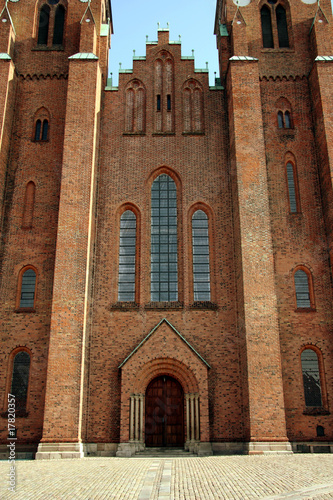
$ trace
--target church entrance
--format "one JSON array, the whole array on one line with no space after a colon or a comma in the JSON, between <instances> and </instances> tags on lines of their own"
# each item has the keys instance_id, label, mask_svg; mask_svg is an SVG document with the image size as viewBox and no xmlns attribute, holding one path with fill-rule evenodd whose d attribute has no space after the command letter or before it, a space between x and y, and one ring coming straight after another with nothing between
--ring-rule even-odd
<instances>
[{"instance_id":1,"label":"church entrance","mask_svg":"<svg viewBox=\"0 0 333 500\"><path fill-rule=\"evenodd\" d=\"M171 377L167 376L160 376L151 381L146 390L145 405L145 443L147 447L182 447L184 444L184 395L183 390L178 381Z\"/></svg>"}]
</instances>

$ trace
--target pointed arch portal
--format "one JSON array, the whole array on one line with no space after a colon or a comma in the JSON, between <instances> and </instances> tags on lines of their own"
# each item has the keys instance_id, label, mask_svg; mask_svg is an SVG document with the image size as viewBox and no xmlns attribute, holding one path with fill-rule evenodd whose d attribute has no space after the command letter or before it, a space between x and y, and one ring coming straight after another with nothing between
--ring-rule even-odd
<instances>
[{"instance_id":1,"label":"pointed arch portal","mask_svg":"<svg viewBox=\"0 0 333 500\"><path fill-rule=\"evenodd\" d=\"M171 447L184 446L184 393L181 385L175 378L168 376L159 376L152 380L148 386L146 391L145 402L145 443L147 447Z\"/></svg>"}]
</instances>

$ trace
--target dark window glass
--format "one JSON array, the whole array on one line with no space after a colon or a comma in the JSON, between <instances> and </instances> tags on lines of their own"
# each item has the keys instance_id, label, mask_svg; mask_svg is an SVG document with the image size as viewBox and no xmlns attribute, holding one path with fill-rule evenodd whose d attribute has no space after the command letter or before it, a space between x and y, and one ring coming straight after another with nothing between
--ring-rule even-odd
<instances>
[{"instance_id":1,"label":"dark window glass","mask_svg":"<svg viewBox=\"0 0 333 500\"><path fill-rule=\"evenodd\" d=\"M65 18L65 10L63 6L59 5L56 10L55 17L54 29L53 40L53 45L61 45L63 41L64 24Z\"/></svg>"},{"instance_id":2,"label":"dark window glass","mask_svg":"<svg viewBox=\"0 0 333 500\"><path fill-rule=\"evenodd\" d=\"M36 274L33 269L29 269L23 274L22 279L21 291L20 306L22 308L33 308L34 306L35 291L36 279Z\"/></svg>"},{"instance_id":3,"label":"dark window glass","mask_svg":"<svg viewBox=\"0 0 333 500\"><path fill-rule=\"evenodd\" d=\"M210 274L209 251L208 224L208 216L201 210L197 210L192 217L192 238L193 260L193 277L194 301L210 301L211 298L210 293Z\"/></svg>"},{"instance_id":4,"label":"dark window glass","mask_svg":"<svg viewBox=\"0 0 333 500\"><path fill-rule=\"evenodd\" d=\"M280 129L284 128L283 114L280 110L278 113L278 126Z\"/></svg>"},{"instance_id":5,"label":"dark window glass","mask_svg":"<svg viewBox=\"0 0 333 500\"><path fill-rule=\"evenodd\" d=\"M291 122L290 115L289 111L286 111L285 114L284 119L285 117L285 128L291 128Z\"/></svg>"},{"instance_id":6,"label":"dark window glass","mask_svg":"<svg viewBox=\"0 0 333 500\"><path fill-rule=\"evenodd\" d=\"M281 48L289 47L289 41L287 23L286 12L283 6L279 4L276 9L276 17L278 34L279 46Z\"/></svg>"},{"instance_id":7,"label":"dark window glass","mask_svg":"<svg viewBox=\"0 0 333 500\"><path fill-rule=\"evenodd\" d=\"M301 355L302 370L303 376L303 380L305 399L305 403L307 407L322 407L322 400L320 378L318 359L317 355L315 351L311 349L305 349Z\"/></svg>"},{"instance_id":8,"label":"dark window glass","mask_svg":"<svg viewBox=\"0 0 333 500\"><path fill-rule=\"evenodd\" d=\"M26 405L28 388L29 374L30 362L30 358L29 354L24 351L22 351L15 355L14 361L12 377L11 390L11 394L15 395L15 410L17 411L26 409Z\"/></svg>"},{"instance_id":9,"label":"dark window glass","mask_svg":"<svg viewBox=\"0 0 333 500\"><path fill-rule=\"evenodd\" d=\"M44 120L43 122L42 135L42 139L43 141L47 140L48 136L48 120Z\"/></svg>"},{"instance_id":10,"label":"dark window glass","mask_svg":"<svg viewBox=\"0 0 333 500\"><path fill-rule=\"evenodd\" d=\"M271 13L270 9L266 6L263 6L261 10L261 23L262 29L263 47L266 48L274 48L273 36L272 27L271 17Z\"/></svg>"},{"instance_id":11,"label":"dark window glass","mask_svg":"<svg viewBox=\"0 0 333 500\"><path fill-rule=\"evenodd\" d=\"M322 437L325 436L325 431L323 426L319 425L318 425L316 429L317 431L317 435L318 437Z\"/></svg>"},{"instance_id":12,"label":"dark window glass","mask_svg":"<svg viewBox=\"0 0 333 500\"><path fill-rule=\"evenodd\" d=\"M297 211L297 205L296 192L295 183L294 168L292 164L291 163L287 163L286 170L287 170L287 174L288 188L289 194L290 212L292 213L296 213Z\"/></svg>"},{"instance_id":13,"label":"dark window glass","mask_svg":"<svg viewBox=\"0 0 333 500\"><path fill-rule=\"evenodd\" d=\"M178 275L177 242L177 197L176 186L173 180L167 174L162 174L153 182L151 194L151 203L152 207L151 218L151 301L178 301Z\"/></svg>"},{"instance_id":14,"label":"dark window glass","mask_svg":"<svg viewBox=\"0 0 333 500\"><path fill-rule=\"evenodd\" d=\"M122 214L120 221L120 233L119 256L118 288L118 301L124 301L135 302L135 283L136 261L136 216L132 211L128 210Z\"/></svg>"},{"instance_id":15,"label":"dark window glass","mask_svg":"<svg viewBox=\"0 0 333 500\"><path fill-rule=\"evenodd\" d=\"M38 36L38 42L37 40L38 45L47 45L48 40L49 20L50 13L50 9L47 5L43 5L40 11L39 21Z\"/></svg>"},{"instance_id":16,"label":"dark window glass","mask_svg":"<svg viewBox=\"0 0 333 500\"><path fill-rule=\"evenodd\" d=\"M171 111L171 96L169 93L167 96L167 111Z\"/></svg>"},{"instance_id":17,"label":"dark window glass","mask_svg":"<svg viewBox=\"0 0 333 500\"><path fill-rule=\"evenodd\" d=\"M160 111L161 109L161 95L157 95L157 111Z\"/></svg>"},{"instance_id":18,"label":"dark window glass","mask_svg":"<svg viewBox=\"0 0 333 500\"><path fill-rule=\"evenodd\" d=\"M40 140L41 132L41 120L38 119L36 123L35 132L35 140L38 141Z\"/></svg>"},{"instance_id":19,"label":"dark window glass","mask_svg":"<svg viewBox=\"0 0 333 500\"><path fill-rule=\"evenodd\" d=\"M311 306L309 289L308 276L303 270L299 270L295 272L294 276L295 288L296 294L297 308L310 308Z\"/></svg>"}]
</instances>

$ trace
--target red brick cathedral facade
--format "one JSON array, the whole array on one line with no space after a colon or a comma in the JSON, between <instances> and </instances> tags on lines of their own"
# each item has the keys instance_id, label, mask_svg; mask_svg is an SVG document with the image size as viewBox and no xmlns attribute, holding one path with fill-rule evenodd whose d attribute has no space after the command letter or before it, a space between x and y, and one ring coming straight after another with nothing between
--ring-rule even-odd
<instances>
[{"instance_id":1,"label":"red brick cathedral facade","mask_svg":"<svg viewBox=\"0 0 333 500\"><path fill-rule=\"evenodd\" d=\"M158 41L146 41L146 57L134 57L133 70L120 70L119 87L113 87L107 72L112 21L110 0L2 0L0 19L0 148L1 264L0 421L2 457L6 455L9 427L8 394L15 396L15 430L17 452L48 458L94 456L130 456L148 447L182 447L197 454L333 451L333 345L332 312L333 223L333 22L330 0L263 0L217 0L215 27L221 75L210 88L207 70L195 69L193 56L181 56L181 41L170 41L168 29L158 29Z\"/></svg>"}]
</instances>

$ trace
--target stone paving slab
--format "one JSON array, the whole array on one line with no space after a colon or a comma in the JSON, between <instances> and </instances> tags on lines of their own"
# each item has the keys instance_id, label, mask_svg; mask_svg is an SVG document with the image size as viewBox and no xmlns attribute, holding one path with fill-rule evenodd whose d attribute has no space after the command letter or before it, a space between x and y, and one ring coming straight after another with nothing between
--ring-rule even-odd
<instances>
[{"instance_id":1,"label":"stone paving slab","mask_svg":"<svg viewBox=\"0 0 333 500\"><path fill-rule=\"evenodd\" d=\"M8 490L10 464L6 461L0 461L0 499L30 500L78 500L102 500L106 499L127 500L257 500L333 500L333 454L318 454L320 455L248 456L185 458L94 458L35 461L16 461L16 488L14 492Z\"/></svg>"}]
</instances>

